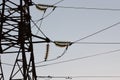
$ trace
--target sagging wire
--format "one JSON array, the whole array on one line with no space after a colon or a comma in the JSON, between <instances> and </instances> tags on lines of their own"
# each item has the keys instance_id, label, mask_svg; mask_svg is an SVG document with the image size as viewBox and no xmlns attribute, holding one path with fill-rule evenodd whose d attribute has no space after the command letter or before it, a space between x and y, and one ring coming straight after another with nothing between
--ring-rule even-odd
<instances>
[{"instance_id":1,"label":"sagging wire","mask_svg":"<svg viewBox=\"0 0 120 80\"><path fill-rule=\"evenodd\" d=\"M56 5L64 1L65 0L61 0L57 2L52 5Z\"/></svg>"},{"instance_id":2,"label":"sagging wire","mask_svg":"<svg viewBox=\"0 0 120 80\"><path fill-rule=\"evenodd\" d=\"M47 10L49 7L50 6L45 6L38 4L33 3L33 5L35 5L37 9L44 12L42 16L43 17L39 19L34 21L32 19L32 21L34 25L33 24L32 29L35 25L38 29L39 28L38 30L36 33L37 35L39 31L46 37L47 37L40 29L41 28L43 20L44 19L50 15L55 9L57 7L53 7L52 11L50 12L46 15L45 14ZM37 26L38 22L40 22L40 23L39 27Z\"/></svg>"},{"instance_id":3,"label":"sagging wire","mask_svg":"<svg viewBox=\"0 0 120 80\"><path fill-rule=\"evenodd\" d=\"M44 12L41 19L40 19L36 21L30 20L32 21L34 25L32 27L36 26L38 30L36 33L37 35L39 31L43 34L43 36L47 38L47 37L40 28L41 28L43 20L44 19L52 13L55 9L55 7L53 7L52 11L48 14L45 16L46 10L50 7L45 5L44 6L42 5L33 3L36 7L37 9ZM39 26L36 24L40 21L41 21Z\"/></svg>"},{"instance_id":4,"label":"sagging wire","mask_svg":"<svg viewBox=\"0 0 120 80\"><path fill-rule=\"evenodd\" d=\"M77 9L90 10L95 10L108 11L120 11L120 9L116 9L108 8L101 8L89 7L72 7L68 6L70 7L64 6L57 6L55 7L60 8L73 9Z\"/></svg>"},{"instance_id":5,"label":"sagging wire","mask_svg":"<svg viewBox=\"0 0 120 80\"><path fill-rule=\"evenodd\" d=\"M1 64L9 66L13 66L12 67L15 65L9 63L1 62Z\"/></svg>"},{"instance_id":6,"label":"sagging wire","mask_svg":"<svg viewBox=\"0 0 120 80\"><path fill-rule=\"evenodd\" d=\"M116 45L120 45L120 42L77 42L74 44L95 44L99 45L97 44L104 45L114 45L112 44ZM73 41L73 43L74 43L74 42Z\"/></svg>"},{"instance_id":7,"label":"sagging wire","mask_svg":"<svg viewBox=\"0 0 120 80\"><path fill-rule=\"evenodd\" d=\"M58 78L61 79L59 78L67 79L80 78L120 78L120 76L37 76L37 78L48 78L49 79Z\"/></svg>"},{"instance_id":8,"label":"sagging wire","mask_svg":"<svg viewBox=\"0 0 120 80\"><path fill-rule=\"evenodd\" d=\"M119 22L115 24L113 24L113 25L98 31L94 33L84 37L80 39L73 42L74 43L78 42L82 40L92 36L104 31L110 28L119 24L120 24L120 22ZM55 8L60 6L49 5L41 4L35 4L37 7L38 8L41 10L45 10L49 7L52 7L53 8L53 12ZM98 8L88 8L81 7L79 8L78 9L84 8L82 9L96 9ZM97 9L99 10L113 10L111 9L103 9L99 8ZM112 9L115 10L119 10L117 9ZM42 20L44 18L39 19ZM71 7L70 6L70 8L71 8ZM39 21L39 20L38 19L38 21Z\"/></svg>"},{"instance_id":9,"label":"sagging wire","mask_svg":"<svg viewBox=\"0 0 120 80\"><path fill-rule=\"evenodd\" d=\"M37 20L34 20L38 22L39 21L44 19L50 15L51 15L53 11L54 11L56 7L54 7L51 12L48 13L48 14L41 18Z\"/></svg>"},{"instance_id":10,"label":"sagging wire","mask_svg":"<svg viewBox=\"0 0 120 80\"><path fill-rule=\"evenodd\" d=\"M65 44L64 43L66 43L66 42L63 43L63 42L61 43L59 42L58 44L56 40L55 43L58 46L59 46L59 47L62 46L62 47L66 47L65 49L61 55L57 57L58 58L50 59L50 60L47 60L48 59L48 54L49 54L49 44L46 45L46 55L45 55L45 60L43 61L42 62L45 62L45 61L53 61L53 60L59 59L60 57L62 57L66 52L68 48L68 45ZM44 14L46 12L47 8L52 7L53 9L52 11L54 11L56 7L55 6L43 5L42 4L37 4L35 5L37 9L41 10L41 11L44 11ZM42 18L38 20L37 22L41 21L41 23L40 26L41 26L44 17L46 17L46 16L42 16ZM46 37L48 37L40 30L40 27L37 26L34 22L34 25L36 25L39 31L40 30L41 32ZM61 2L60 0L58 3L56 3L53 5L58 4L59 2ZM41 62L38 62L36 64L41 63ZM64 45L63 45L64 44Z\"/></svg>"},{"instance_id":11,"label":"sagging wire","mask_svg":"<svg viewBox=\"0 0 120 80\"><path fill-rule=\"evenodd\" d=\"M67 79L80 78L120 78L120 76L36 76L39 78L50 78L48 79L57 78L63 78Z\"/></svg>"},{"instance_id":12,"label":"sagging wire","mask_svg":"<svg viewBox=\"0 0 120 80\"><path fill-rule=\"evenodd\" d=\"M56 62L48 64L40 65L36 66L36 68L39 67L37 68L42 67L58 64L62 64L63 63L70 62L78 60L86 59L89 58L103 55L110 54L117 52L120 52L120 49L115 49L117 50L112 50L107 52L99 53L91 55L80 57L71 59L58 62Z\"/></svg>"},{"instance_id":13,"label":"sagging wire","mask_svg":"<svg viewBox=\"0 0 120 80\"><path fill-rule=\"evenodd\" d=\"M51 12L50 12L46 15L45 15L41 18L37 20L34 20L38 22L44 19L50 15L51 13L52 15L52 13L55 9L56 7L55 6L51 6L39 4L35 4L34 2L34 4L38 10L46 12L48 8L53 8Z\"/></svg>"},{"instance_id":14,"label":"sagging wire","mask_svg":"<svg viewBox=\"0 0 120 80\"><path fill-rule=\"evenodd\" d=\"M99 53L91 55L80 57L72 59L62 61L48 64L36 66L36 68L39 67L37 68L42 67L58 64L60 64L68 62L72 62L73 61L85 59L98 56L108 54L112 54L116 52L119 52L120 50L120 49L115 49L117 50L112 50L107 52ZM2 62L0 63L8 66L15 66L12 64ZM40 62L34 64L38 64L44 62L46 61L44 61Z\"/></svg>"},{"instance_id":15,"label":"sagging wire","mask_svg":"<svg viewBox=\"0 0 120 80\"><path fill-rule=\"evenodd\" d=\"M38 9L42 10L46 10L48 7L52 7L53 9L53 11L56 7L69 8L75 8L73 7L66 7L58 6L54 6L55 4L54 5L50 5L40 4L34 4L36 5ZM110 28L112 27L110 26L111 27L106 28L94 33L80 39L73 42L74 43L89 37L101 32ZM89 8L79 7L75 9L91 9L104 10L120 10L118 9L109 9L103 8L105 9L99 8ZM120 24L118 23L115 24L111 26L113 26ZM58 3L62 1L64 0L59 1ZM41 19L40 18L40 20L41 20Z\"/></svg>"},{"instance_id":16,"label":"sagging wire","mask_svg":"<svg viewBox=\"0 0 120 80\"><path fill-rule=\"evenodd\" d=\"M49 61L53 61L58 59L65 55L66 51L67 53L68 47L67 45L64 50L61 55L60 55L55 58L49 60L45 60L48 62Z\"/></svg>"},{"instance_id":17,"label":"sagging wire","mask_svg":"<svg viewBox=\"0 0 120 80\"><path fill-rule=\"evenodd\" d=\"M118 22L112 25L102 29L93 33L89 35L79 39L71 43L73 43L73 44L80 41L88 38L102 32L107 30L120 24L120 22Z\"/></svg>"},{"instance_id":18,"label":"sagging wire","mask_svg":"<svg viewBox=\"0 0 120 80\"><path fill-rule=\"evenodd\" d=\"M46 15L45 15L41 18L37 20L35 20L36 24L40 21L46 18L50 15L51 15L54 10L53 10L50 12ZM32 27L34 27L33 25Z\"/></svg>"},{"instance_id":19,"label":"sagging wire","mask_svg":"<svg viewBox=\"0 0 120 80\"><path fill-rule=\"evenodd\" d=\"M67 6L69 7L65 6L54 6L57 4L49 5L43 4L39 4L39 5L51 7L60 8L73 9L77 9L90 10L97 10L110 11L120 11L120 9L116 9L115 7L115 9L109 8L101 8L89 7L73 7Z\"/></svg>"},{"instance_id":20,"label":"sagging wire","mask_svg":"<svg viewBox=\"0 0 120 80\"><path fill-rule=\"evenodd\" d=\"M71 79L73 78L69 76L37 76L37 78L48 78L49 79L58 78Z\"/></svg>"},{"instance_id":21,"label":"sagging wire","mask_svg":"<svg viewBox=\"0 0 120 80\"><path fill-rule=\"evenodd\" d=\"M40 62L35 63L37 64L42 63L43 62L56 60L62 57L66 52L68 48L68 46L71 46L65 43L70 43L68 42L59 42L61 41L57 42L59 41L55 41L52 43L56 43L54 44L60 47L66 47L62 54L56 58L48 60L46 59L48 59L49 49L49 44L46 45L46 51L45 60ZM51 11L54 11L56 7L47 5L38 4L34 5L36 6L36 8L42 11L46 12L47 8L52 7L54 9ZM35 22L34 25L39 29L37 30L41 30L39 31L45 36L43 37L47 37L42 31L40 28L40 27L37 26ZM44 17L44 15L40 20L36 21L39 22L41 19L41 23L42 25L42 21Z\"/></svg>"},{"instance_id":22,"label":"sagging wire","mask_svg":"<svg viewBox=\"0 0 120 80\"><path fill-rule=\"evenodd\" d=\"M48 6L44 6L39 4L37 4L35 5L37 9L44 12L41 19L37 20L36 23L36 24L40 21L39 29L40 28L42 27L42 23L45 17L51 14L51 12L52 12L56 9L54 7L53 10L48 14L45 16L45 13L49 7ZM38 30L36 34L38 34L38 31L40 30Z\"/></svg>"},{"instance_id":23,"label":"sagging wire","mask_svg":"<svg viewBox=\"0 0 120 80\"><path fill-rule=\"evenodd\" d=\"M36 62L35 64L39 64L44 62L53 61L59 59L63 56L64 56L68 49L68 47L72 45L71 42L67 41L53 41L54 44L59 47L65 48L61 55L57 56L56 58L50 59L48 60L49 49L50 45L48 43L46 46L46 51L45 60L40 62Z\"/></svg>"},{"instance_id":24,"label":"sagging wire","mask_svg":"<svg viewBox=\"0 0 120 80\"><path fill-rule=\"evenodd\" d=\"M48 13L48 14L37 20L36 21L38 22L44 19L50 15L50 13L51 15L54 10L55 10L56 6L54 6L55 5L60 3L65 0L61 0L57 2L53 4L54 5L52 6L37 4L33 3L36 7L37 9L45 11L50 7L53 7L52 11Z\"/></svg>"},{"instance_id":25,"label":"sagging wire","mask_svg":"<svg viewBox=\"0 0 120 80\"><path fill-rule=\"evenodd\" d=\"M62 54L56 57L57 58L49 59L50 60L46 59L49 57L45 58L45 60L43 61L37 62L34 64L40 64L41 63L53 61L57 60L63 56L64 56L64 55L67 51L67 49L65 48ZM45 54L48 55L48 54L49 53Z\"/></svg>"},{"instance_id":26,"label":"sagging wire","mask_svg":"<svg viewBox=\"0 0 120 80\"><path fill-rule=\"evenodd\" d=\"M42 18L38 20L37 19L37 24L40 20L41 21L40 26L41 24L43 19L50 15L55 9L56 7L67 8L73 8L71 7L65 7L59 6L55 6L55 4L51 5L39 4L34 4L36 7L38 9L45 12L47 9L48 8L53 8L53 9L50 13L45 16L42 16ZM105 10L115 10L115 11L120 9L108 9L94 8L88 8L80 7L75 9L92 9ZM101 32L102 32L102 30L100 31L99 31L95 33L81 39L80 39L73 42L77 42L83 39L98 33ZM64 1L62 0L59 2ZM45 13L44 12L44 14L45 14ZM104 31L105 30L103 30L103 31ZM42 31L42 33L43 33L43 32Z\"/></svg>"},{"instance_id":27,"label":"sagging wire","mask_svg":"<svg viewBox=\"0 0 120 80\"><path fill-rule=\"evenodd\" d=\"M46 46L46 53L45 60L40 62L35 63L37 64L44 62L48 61L47 62L49 61L53 61L58 59L65 55L66 51L67 52L69 45L70 47L73 43L74 42L66 41L55 41L53 42L56 46L61 47L66 47L62 54L59 56L55 58L48 60L46 59L48 59L49 49L50 45L48 43ZM118 44L116 43L103 43L89 42L77 42L75 43L82 44ZM93 55L92 54L92 56L93 56ZM94 56L95 56L95 55L94 54ZM87 55L87 57L88 57L88 56Z\"/></svg>"}]
</instances>

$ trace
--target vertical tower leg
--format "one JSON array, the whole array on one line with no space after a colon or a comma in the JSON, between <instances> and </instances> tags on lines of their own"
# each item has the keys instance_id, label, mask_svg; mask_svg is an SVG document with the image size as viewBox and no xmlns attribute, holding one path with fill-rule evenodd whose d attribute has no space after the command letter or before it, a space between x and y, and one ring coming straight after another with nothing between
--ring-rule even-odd
<instances>
[{"instance_id":1,"label":"vertical tower leg","mask_svg":"<svg viewBox=\"0 0 120 80\"><path fill-rule=\"evenodd\" d=\"M4 78L2 66L1 59L1 55L0 58L0 80L4 80Z\"/></svg>"}]
</instances>

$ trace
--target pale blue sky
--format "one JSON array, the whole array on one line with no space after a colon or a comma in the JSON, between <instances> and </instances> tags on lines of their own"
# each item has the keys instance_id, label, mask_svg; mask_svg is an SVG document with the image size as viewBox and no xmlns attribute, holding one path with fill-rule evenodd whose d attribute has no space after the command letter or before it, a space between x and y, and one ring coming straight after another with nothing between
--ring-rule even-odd
<instances>
[{"instance_id":1,"label":"pale blue sky","mask_svg":"<svg viewBox=\"0 0 120 80\"><path fill-rule=\"evenodd\" d=\"M56 8L52 13L52 14L47 17L43 20L41 28L44 33L52 40L63 41L74 41L89 35L95 32L112 25L118 22L120 22L120 11L116 11L98 10L77 9L60 8ZM39 76L89 76L120 76L120 52L114 52L116 53L107 54L93 57L64 63L58 64L42 67L38 67L36 68L38 77ZM40 64L36 64L36 66L41 65L67 60L86 56L97 54L114 50L119 49L120 49L120 44L72 44L68 49L65 55L59 59L54 61L42 63ZM79 7L100 8L107 8L120 9L120 0L64 0L64 1L56 5L58 6ZM119 38L120 30L120 25L118 25L105 31L95 35L83 40L80 41L82 42L120 42L120 36ZM35 44L34 46L35 58L35 62L39 62L44 60L46 44ZM65 48L61 48L56 46L52 43L50 43L50 48L49 55L48 59L56 58L57 56L61 55ZM31 15L33 20L37 20L40 19L43 13L44 12L40 11L33 6L32 8L31 6ZM11 54L9 55L3 55L2 58L3 62L14 64L15 58L15 54ZM71 80L119 80L120 78L74 78ZM53 4L60 0L32 0L37 4L41 3L44 4ZM13 68L10 66L3 65L3 67L5 74L7 80L8 75L11 70ZM34 26L32 29L34 34L38 31L37 30ZM52 9L50 8L46 11L45 15L47 15ZM66 80L64 79L50 79L53 80ZM40 32L36 35L43 36ZM9 60L10 56L11 57L13 58ZM46 80L44 79L37 79L40 80ZM41 23L38 23L38 27L39 25Z\"/></svg>"}]
</instances>

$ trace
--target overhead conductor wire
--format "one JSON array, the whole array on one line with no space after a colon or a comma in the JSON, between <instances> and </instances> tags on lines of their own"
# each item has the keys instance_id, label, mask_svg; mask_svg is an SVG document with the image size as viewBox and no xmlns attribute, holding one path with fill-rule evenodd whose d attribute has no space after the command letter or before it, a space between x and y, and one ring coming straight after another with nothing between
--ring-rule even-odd
<instances>
[{"instance_id":1,"label":"overhead conductor wire","mask_svg":"<svg viewBox=\"0 0 120 80\"><path fill-rule=\"evenodd\" d=\"M43 17L38 20L37 20L36 24L33 20L31 20L33 23L44 36L45 37L47 37L42 31L40 28L42 24L43 20L44 19L50 15L55 9L57 7L53 7L53 10L45 16L45 13L47 9L48 8L50 7L46 5L47 6L43 6L47 8L44 10L43 8L44 12L42 16ZM57 2L52 5L54 6L62 2L63 1L65 0L61 0ZM41 21L40 24L39 28L37 25L37 24L40 20ZM37 6L35 7L37 8L41 9L36 5L38 4L32 3ZM37 31L37 33L38 33L38 32Z\"/></svg>"},{"instance_id":2,"label":"overhead conductor wire","mask_svg":"<svg viewBox=\"0 0 120 80\"><path fill-rule=\"evenodd\" d=\"M73 9L77 9L90 10L95 10L108 11L120 11L120 9L118 8L102 8L90 7L75 7L71 6L73 7L67 6L54 6L60 2L65 1L63 0L60 1L52 5L42 4L40 5L52 7L60 8Z\"/></svg>"},{"instance_id":3,"label":"overhead conductor wire","mask_svg":"<svg viewBox=\"0 0 120 80\"><path fill-rule=\"evenodd\" d=\"M56 6L55 5L65 0L62 0L52 5L50 5L38 4L38 5L50 7L54 7L54 9L57 7L68 8L81 9L88 9L101 10L112 10L115 11L113 10L118 11L119 10L120 12L120 9L114 9L102 8L91 8L79 7L68 7ZM92 34L82 38L73 42L74 43L84 39L88 37L92 36L101 32L110 28L119 24L120 24L120 22L119 22L115 24L114 24L111 26L101 30ZM36 5L37 5L37 4L36 3Z\"/></svg>"},{"instance_id":4,"label":"overhead conductor wire","mask_svg":"<svg viewBox=\"0 0 120 80\"><path fill-rule=\"evenodd\" d=\"M66 52L68 48L68 44L65 49L61 55L55 58L48 60L47 60L49 49L49 47L47 47L45 60L40 62L36 62L35 64L38 64L44 62L48 61L46 62L56 60L62 57ZM44 13L42 17L42 18L37 21L37 22L41 21L40 26L41 26L43 19L49 15L52 13L51 11L50 14L48 14L48 15L44 17ZM61 0L53 4L54 5L58 4L63 1L65 0ZM39 9L41 8L38 6L43 6L41 5L36 6L38 5L35 6ZM42 33L46 38L46 36L42 31ZM54 9L57 7L53 7L53 10L52 11L54 11ZM50 7L46 5L46 6L43 7ZM49 45L48 43L47 45ZM37 26L37 28L38 28L38 27ZM40 27L39 27L39 28L40 28Z\"/></svg>"},{"instance_id":5,"label":"overhead conductor wire","mask_svg":"<svg viewBox=\"0 0 120 80\"><path fill-rule=\"evenodd\" d=\"M52 5L56 5L64 1L65 0L61 0L57 2Z\"/></svg>"},{"instance_id":6,"label":"overhead conductor wire","mask_svg":"<svg viewBox=\"0 0 120 80\"><path fill-rule=\"evenodd\" d=\"M85 39L94 35L104 31L119 24L120 24L120 22L119 22L115 24L114 24L111 26L103 29L94 33L80 39L73 42L71 43L76 43L81 40ZM47 36L39 29L39 28L36 24L32 21L35 25L45 37ZM107 10L107 9L102 9L94 8L90 8L92 9L105 10ZM112 10L113 9L109 9L108 10ZM116 9L114 10L118 10L120 9ZM63 54L65 52L64 50ZM62 1L64 0L60 0ZM79 7L79 9L80 9L80 8ZM83 9L84 9L84 8L83 7ZM87 9L87 8L86 7L86 9ZM41 20L42 20L42 19L41 18Z\"/></svg>"},{"instance_id":7,"label":"overhead conductor wire","mask_svg":"<svg viewBox=\"0 0 120 80\"><path fill-rule=\"evenodd\" d=\"M37 20L34 21L38 22L44 19L50 15L55 9L55 7L53 7L52 11L51 11L47 14L42 16L43 17ZM39 6L44 7L46 7L46 10L44 11L44 15L46 11L49 7L49 6L46 5L46 6L35 4L37 9L41 9L40 8Z\"/></svg>"},{"instance_id":8,"label":"overhead conductor wire","mask_svg":"<svg viewBox=\"0 0 120 80\"><path fill-rule=\"evenodd\" d=\"M47 38L47 37L40 28L41 28L42 23L43 19L47 17L54 11L55 7L54 7L52 11L48 14L45 16L44 17L46 10L44 12L41 19L37 20L36 24L32 19L30 20L33 22L34 26L36 26L38 29L43 35L43 36ZM68 48L68 46L66 46L66 47L62 54L56 58L55 58L48 60L47 61L51 61L56 60L62 57L66 52ZM53 4L54 5L58 4L63 1L65 0L61 0ZM12 64L6 63L1 63L9 66L14 66ZM41 21L40 24L40 26L37 25L37 24L40 20ZM37 64L44 62L46 61L42 61L40 62L34 63ZM37 31L36 35L38 33ZM35 4L35 3L34 2L34 4Z\"/></svg>"},{"instance_id":9,"label":"overhead conductor wire","mask_svg":"<svg viewBox=\"0 0 120 80\"><path fill-rule=\"evenodd\" d=\"M109 45L114 44L116 44L114 45L120 44L120 42L77 42L74 44L102 44L100 45L105 44L111 44Z\"/></svg>"},{"instance_id":10,"label":"overhead conductor wire","mask_svg":"<svg viewBox=\"0 0 120 80\"><path fill-rule=\"evenodd\" d=\"M85 39L88 38L118 25L120 24L120 22L118 22L110 26L108 26L109 27L104 28L96 32L95 32L89 35L79 39L73 42L71 42L71 45L77 43L80 41ZM59 57L56 58L54 59L51 59L50 61L56 60L56 59L59 59ZM37 62L37 64L45 61ZM65 54L66 50L62 53ZM48 60L49 61L49 60Z\"/></svg>"},{"instance_id":11,"label":"overhead conductor wire","mask_svg":"<svg viewBox=\"0 0 120 80\"><path fill-rule=\"evenodd\" d=\"M116 26L120 24L120 22L118 22L112 25L102 29L89 35L79 39L71 43L73 43L73 44L85 39L95 35L109 29Z\"/></svg>"},{"instance_id":12,"label":"overhead conductor wire","mask_svg":"<svg viewBox=\"0 0 120 80\"><path fill-rule=\"evenodd\" d=\"M43 19L40 21L39 29L40 28L42 27ZM42 19L44 16L46 11L45 10L42 16ZM38 34L39 30L36 32L36 36ZM36 23L37 24L39 21L36 22Z\"/></svg>"},{"instance_id":13,"label":"overhead conductor wire","mask_svg":"<svg viewBox=\"0 0 120 80\"><path fill-rule=\"evenodd\" d=\"M36 20L37 22L46 18L47 17L51 14L53 14L51 13L55 10L56 6L54 5L56 5L64 1L65 0L61 0L57 2L52 5L53 6L53 10L46 15L41 18L38 20ZM36 5L38 4L33 3ZM50 7L48 6L47 6L48 8Z\"/></svg>"},{"instance_id":14,"label":"overhead conductor wire","mask_svg":"<svg viewBox=\"0 0 120 80\"><path fill-rule=\"evenodd\" d=\"M120 24L120 22L118 22L110 26L102 29L94 33L90 34L91 35L86 36L73 42L71 42L71 44L70 45L74 44L74 43L78 43L80 41L90 37L93 36L104 31L107 30ZM50 61L58 59L59 57L56 58L56 59L52 59ZM67 49L63 52L64 55ZM94 44L100 44L100 43L94 43ZM103 44L107 44L107 43L103 43ZM108 43L109 45L110 43ZM114 45L115 43L113 43ZM40 63L38 62L38 63ZM102 43L101 43L102 44ZM112 44L112 43L111 44Z\"/></svg>"},{"instance_id":15,"label":"overhead conductor wire","mask_svg":"<svg viewBox=\"0 0 120 80\"><path fill-rule=\"evenodd\" d=\"M120 9L116 9L115 7L115 9L109 8L96 8L84 7L73 7L61 6L56 6L57 8L61 8L74 9L82 9L86 10L84 9L91 10L99 10L112 11L120 11Z\"/></svg>"},{"instance_id":16,"label":"overhead conductor wire","mask_svg":"<svg viewBox=\"0 0 120 80\"><path fill-rule=\"evenodd\" d=\"M103 53L92 55L87 56L73 59L68 60L54 63L43 65L37 66L35 67L40 67L45 66L57 64L61 63L68 62L76 60L81 59L92 57L105 54L116 52L120 51L119 48L118 50L108 51L110 52ZM100 30L94 33L80 39L73 42L72 41L72 45L74 43L81 43L79 41L87 38L97 34L111 28L117 26L119 23L120 25L120 22L119 22L117 23L116 23L110 26ZM101 43L104 44L119 44L117 43ZM10 65L11 67L12 64L3 63L3 64L8 65ZM94 43L97 44L101 44L99 43ZM65 52L64 50L63 54ZM35 25L36 25L36 24L35 23ZM39 62L38 61L38 63L39 63Z\"/></svg>"},{"instance_id":17,"label":"overhead conductor wire","mask_svg":"<svg viewBox=\"0 0 120 80\"><path fill-rule=\"evenodd\" d=\"M91 55L80 57L72 59L62 61L48 64L43 65L39 65L35 67L43 67L57 64L62 64L63 63L75 61L79 60L86 59L93 57L104 55L108 54L112 54L116 52L119 52L120 50L120 49L115 49L117 50L112 50L107 52L99 53ZM12 64L1 62L3 64L9 66L13 66L13 64Z\"/></svg>"},{"instance_id":18,"label":"overhead conductor wire","mask_svg":"<svg viewBox=\"0 0 120 80\"><path fill-rule=\"evenodd\" d=\"M43 67L52 65L59 64L63 63L70 62L78 60L85 59L98 56L102 55L109 54L113 53L118 52L120 51L120 49L115 49L117 50L114 50L106 52L96 54L85 56L72 59L62 61L48 64L36 66L37 67Z\"/></svg>"},{"instance_id":19,"label":"overhead conductor wire","mask_svg":"<svg viewBox=\"0 0 120 80\"><path fill-rule=\"evenodd\" d=\"M57 4L65 0L61 0L57 2L52 5L44 5L42 4L42 6L46 6L46 7L53 7L53 10L50 13L45 16L42 17L41 19L37 20L37 22L38 22L42 20L48 16L55 10L55 8L72 8L72 9L110 10L110 11L120 11L120 9L110 9L110 8L65 7L65 6L55 6ZM43 32L41 30L40 31L43 35L45 36L45 34L43 34ZM114 25L118 25L119 23L116 23L116 24L112 25L113 27ZM35 22L32 21L35 24L36 27L36 25ZM35 5L38 5L34 3ZM89 36L92 36L92 35L89 35ZM96 32L95 34L97 34ZM102 31L99 31L102 32ZM88 36L85 36L88 37ZM41 5L41 4L40 4ZM37 27L38 28L38 27ZM38 29L39 30L39 29ZM103 30L104 31L104 30ZM99 32L98 32L99 33ZM94 35L94 34L93 34ZM82 39L81 40L82 40ZM78 40L79 41L79 40ZM76 41L75 42L76 42Z\"/></svg>"},{"instance_id":20,"label":"overhead conductor wire","mask_svg":"<svg viewBox=\"0 0 120 80\"><path fill-rule=\"evenodd\" d=\"M33 22L34 26L36 26L38 30L37 33L36 33L37 35L39 30L43 35L43 36L47 38L47 37L40 28L41 28L43 20L44 19L50 15L55 9L55 6L52 11L45 16L45 14L46 10L50 7L46 6L40 6L42 5L38 6L37 4L33 3L33 5L35 5L37 9L42 10L40 11L44 11L44 14L43 12L42 18L41 18L38 20L34 21L31 19L32 23ZM41 21L39 26L36 24L40 21Z\"/></svg>"},{"instance_id":21,"label":"overhead conductor wire","mask_svg":"<svg viewBox=\"0 0 120 80\"><path fill-rule=\"evenodd\" d=\"M73 42L71 42L71 46L72 44L77 43L80 41L90 37L109 29L107 30L120 24L120 22L118 22L108 27L102 29L94 33L90 34L91 35L85 36L86 37L81 38ZM101 54L95 54L95 55L85 56L85 57L82 57L82 60L83 58L88 58L88 57L97 56L97 55L101 55ZM115 52L120 50L115 50ZM111 52L114 52L114 51L110 51L110 54ZM72 60L68 60L68 62ZM67 62L67 61L63 61L63 62ZM58 63L61 63L61 62L58 62ZM56 64L56 63L53 63L53 64ZM48 65L51 65L51 64L48 64ZM109 52L106 52L109 53ZM101 53L104 54L104 53ZM74 60L74 59L71 59ZM80 58L81 59L81 58ZM75 59L76 60L76 59Z\"/></svg>"},{"instance_id":22,"label":"overhead conductor wire","mask_svg":"<svg viewBox=\"0 0 120 80\"><path fill-rule=\"evenodd\" d=\"M34 63L37 64L38 64L48 61L46 62L50 61L53 61L58 59L65 55L65 54L67 51L69 46L70 46L68 42L68 46L67 44L64 50L61 55L60 55L55 58L51 59L38 62Z\"/></svg>"},{"instance_id":23,"label":"overhead conductor wire","mask_svg":"<svg viewBox=\"0 0 120 80\"><path fill-rule=\"evenodd\" d=\"M81 78L120 78L120 76L37 76L37 78L50 78L48 79L57 78L61 78L68 79Z\"/></svg>"}]
</instances>

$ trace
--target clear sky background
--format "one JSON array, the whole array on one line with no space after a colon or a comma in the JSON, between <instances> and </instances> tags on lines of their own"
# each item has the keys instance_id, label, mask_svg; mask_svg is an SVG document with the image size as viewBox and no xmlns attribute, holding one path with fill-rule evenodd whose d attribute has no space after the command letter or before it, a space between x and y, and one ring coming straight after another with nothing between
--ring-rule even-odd
<instances>
[{"instance_id":1,"label":"clear sky background","mask_svg":"<svg viewBox=\"0 0 120 80\"><path fill-rule=\"evenodd\" d=\"M52 61L47 61L42 63L36 64L37 77L38 76L65 76L63 77L72 76L74 77L79 76L120 76L120 51L108 54L104 54L103 53L120 49L120 44L84 44L76 43L70 46L69 45L67 52L60 58L56 60ZM120 22L120 10L119 11L107 10L84 9L65 8L61 8L57 7L55 9L49 16L45 17L42 21L42 25L40 25L40 20L37 24L47 37L54 41L75 41L92 34L105 28ZM56 4L56 6L75 7L99 8L105 8L120 9L120 4L120 0L64 0L58 4ZM113 27L95 35L80 41L78 42L89 42L108 43L119 43L120 41L120 35L119 37L120 31L120 24ZM34 47L35 62L37 63L43 61L45 56L46 48L46 44L42 43L44 44L35 44ZM52 43L50 43L50 48L49 53L48 60L56 58L62 54L65 48L63 48L59 47ZM46 12L44 13L45 12L38 10L35 6L31 6L31 16L34 21L41 19L43 14L46 16L48 14L54 9L52 8L48 8ZM108 78L102 77L94 78L96 77L89 78L83 77L85 78L80 77L78 78L72 78L72 80L120 80L120 77L110 77ZM5 55L2 55L2 62L7 63L14 64L15 59L16 55L14 54L9 54ZM48 4L52 5L60 0L33 0L34 3L39 4ZM5 80L7 80L12 69L12 66L4 65L3 63L3 70L5 74ZM32 32L37 35L40 36L45 37L40 33L42 32L38 32L37 28L32 24ZM66 62L58 64L54 64L53 63L69 60L71 60L72 59L77 59L73 61ZM51 80L67 80L63 78L55 78L49 79ZM79 59L76 58L81 58L83 57L90 56L93 55L93 57L83 58L84 59ZM41 78L37 80L49 80L44 78L42 79ZM99 55L95 56L95 54L101 54L99 53L103 54L104 55ZM45 65L48 64L47 66L42 66L40 65ZM52 63L54 65L48 65Z\"/></svg>"}]
</instances>

